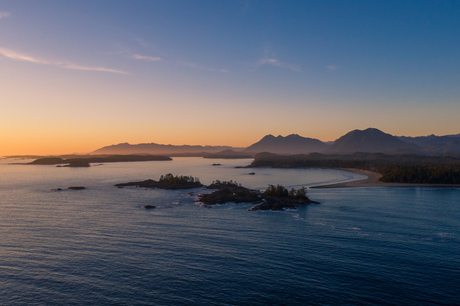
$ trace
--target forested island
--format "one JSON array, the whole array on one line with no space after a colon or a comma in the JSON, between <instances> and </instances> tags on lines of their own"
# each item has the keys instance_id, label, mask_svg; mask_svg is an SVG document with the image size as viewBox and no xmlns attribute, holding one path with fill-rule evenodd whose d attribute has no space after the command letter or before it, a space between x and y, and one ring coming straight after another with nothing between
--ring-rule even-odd
<instances>
[{"instance_id":1,"label":"forested island","mask_svg":"<svg viewBox=\"0 0 460 306\"><path fill-rule=\"evenodd\" d=\"M250 211L260 210L276 210L295 209L301 205L307 205L312 203L319 204L319 202L313 201L308 198L306 188L301 188L297 190L293 189L289 190L280 185L269 185L267 189L263 192L248 189L232 181L226 182L215 181L206 188L211 189L217 189L210 194L200 194L198 197L199 201L206 205L210 206L218 204L233 203L247 203L258 204L249 209Z\"/></svg>"},{"instance_id":2,"label":"forested island","mask_svg":"<svg viewBox=\"0 0 460 306\"><path fill-rule=\"evenodd\" d=\"M455 155L443 156L425 156L412 154L400 155L389 155L381 153L357 153L346 155L326 155L317 153L313 153L308 155L301 154L287 156L268 153L257 154L250 167L294 168L354 168L376 172L382 174L380 182L393 183L430 184L443 184L460 185L460 157Z\"/></svg>"},{"instance_id":3,"label":"forested island","mask_svg":"<svg viewBox=\"0 0 460 306\"><path fill-rule=\"evenodd\" d=\"M142 181L116 184L115 186L120 187L133 186L145 188L172 189L170 190L183 189L187 189L198 188L204 186L200 181L199 178L188 176L181 175L179 176L175 176L170 173L165 175L161 175L158 181L150 179Z\"/></svg>"}]
</instances>

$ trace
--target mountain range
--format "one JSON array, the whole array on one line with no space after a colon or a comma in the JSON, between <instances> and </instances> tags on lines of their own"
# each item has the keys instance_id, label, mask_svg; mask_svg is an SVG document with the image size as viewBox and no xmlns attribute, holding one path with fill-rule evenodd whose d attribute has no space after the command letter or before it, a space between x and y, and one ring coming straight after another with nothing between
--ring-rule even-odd
<instances>
[{"instance_id":1,"label":"mountain range","mask_svg":"<svg viewBox=\"0 0 460 306\"><path fill-rule=\"evenodd\" d=\"M373 128L369 128L365 130L354 130L342 136L332 143L326 143L314 138L308 138L293 134L286 136L277 136L269 135L265 136L259 141L246 148L236 148L228 146L172 145L165 145L153 143L134 144L124 143L103 147L90 154L144 154L189 155L204 156L208 154L215 156L238 157L253 155L257 153L266 152L278 154L307 154L315 152L325 154L349 154L357 152L372 153L433 155L448 154L460 154L460 134L440 136L433 135L416 137L394 136Z\"/></svg>"},{"instance_id":2,"label":"mountain range","mask_svg":"<svg viewBox=\"0 0 460 306\"><path fill-rule=\"evenodd\" d=\"M433 154L460 154L460 133L455 135L451 135L439 136L434 135L414 137L410 137L400 136L396 138L409 143L415 144L421 147L426 153Z\"/></svg>"},{"instance_id":3,"label":"mountain range","mask_svg":"<svg viewBox=\"0 0 460 306\"><path fill-rule=\"evenodd\" d=\"M152 155L164 154L168 155L175 154L196 154L215 153L227 150L236 149L229 146L212 146L190 145L183 145L179 146L175 145L167 145L152 143L131 144L127 143L121 143L119 144L106 146L96 150L90 154L154 154Z\"/></svg>"}]
</instances>

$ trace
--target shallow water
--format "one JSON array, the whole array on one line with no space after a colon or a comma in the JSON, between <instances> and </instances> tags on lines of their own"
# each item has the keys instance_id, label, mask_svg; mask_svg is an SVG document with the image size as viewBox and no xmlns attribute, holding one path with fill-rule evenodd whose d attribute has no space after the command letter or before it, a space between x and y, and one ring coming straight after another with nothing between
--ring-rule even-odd
<instances>
[{"instance_id":1,"label":"shallow water","mask_svg":"<svg viewBox=\"0 0 460 306\"><path fill-rule=\"evenodd\" d=\"M38 166L8 165L3 159L0 164L0 297L2 304L153 304L157 305L184 304L361 304L459 304L460 246L460 190L444 188L354 188L309 190L309 197L322 203L284 212L247 211L251 204L217 206L209 209L195 204L196 198L183 191L146 190L137 188L116 188L112 184L158 177L167 173L198 176L205 185L216 179L225 180L233 179L247 187L261 189L270 184L282 184L288 188L356 179L357 175L341 171L318 169L234 169L249 164L250 160L218 160L223 166L210 166L217 161L195 158L178 158L167 162L116 163L79 169ZM49 189L85 185L86 190L53 192ZM158 207L147 211L141 207L148 204Z\"/></svg>"}]
</instances>

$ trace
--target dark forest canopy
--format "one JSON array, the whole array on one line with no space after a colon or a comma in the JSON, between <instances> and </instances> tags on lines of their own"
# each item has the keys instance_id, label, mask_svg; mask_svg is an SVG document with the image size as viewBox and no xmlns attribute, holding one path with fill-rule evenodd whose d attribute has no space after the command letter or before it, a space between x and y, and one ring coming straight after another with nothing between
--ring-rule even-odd
<instances>
[{"instance_id":1,"label":"dark forest canopy","mask_svg":"<svg viewBox=\"0 0 460 306\"><path fill-rule=\"evenodd\" d=\"M430 184L460 184L460 157L455 155L433 156L424 156L412 154L402 155L388 155L380 153L357 153L346 155L326 155L315 153L307 155L296 155L286 156L267 153L256 154L252 167L293 168L354 168L373 171L382 174L380 181L384 182L407 183Z\"/></svg>"},{"instance_id":2,"label":"dark forest canopy","mask_svg":"<svg viewBox=\"0 0 460 306\"><path fill-rule=\"evenodd\" d=\"M307 205L312 203L319 204L319 202L310 200L307 196L307 190L303 187L297 190L293 189L289 190L280 185L269 185L267 189L262 193L259 191L248 189L235 182L215 181L207 188L218 189L210 194L200 194L198 197L200 202L206 205L212 205L228 203L247 203L258 204L248 210L276 210L295 209L301 205Z\"/></svg>"},{"instance_id":3,"label":"dark forest canopy","mask_svg":"<svg viewBox=\"0 0 460 306\"><path fill-rule=\"evenodd\" d=\"M174 175L169 173L165 175L161 175L158 181L150 179L142 181L131 182L125 183L116 184L115 186L119 187L134 186L145 188L172 189L174 190L177 189L187 189L198 188L203 186L200 181L199 178L190 176L178 175Z\"/></svg>"}]
</instances>

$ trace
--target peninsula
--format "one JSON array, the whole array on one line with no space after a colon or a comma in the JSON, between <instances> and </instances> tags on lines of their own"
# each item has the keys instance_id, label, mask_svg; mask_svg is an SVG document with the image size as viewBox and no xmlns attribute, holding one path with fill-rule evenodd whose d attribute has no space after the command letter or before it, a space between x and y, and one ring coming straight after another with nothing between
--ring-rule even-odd
<instances>
[{"instance_id":1,"label":"peninsula","mask_svg":"<svg viewBox=\"0 0 460 306\"><path fill-rule=\"evenodd\" d=\"M147 161L168 161L173 160L169 157L165 156L143 154L141 155L89 155L67 156L47 157L39 158L27 164L32 165L66 165L72 167L89 167L91 163L101 163L124 162Z\"/></svg>"},{"instance_id":2,"label":"peninsula","mask_svg":"<svg viewBox=\"0 0 460 306\"><path fill-rule=\"evenodd\" d=\"M460 158L453 156L424 156L411 154L401 155L390 155L379 153L358 153L342 155L325 155L317 153L306 155L302 154L286 156L266 153L255 155L254 161L249 167L294 168L326 168L356 171L369 177L369 179L360 183L356 182L347 182L328 186L343 187L356 186L357 184L369 186L427 186L450 187L460 186Z\"/></svg>"}]
</instances>

